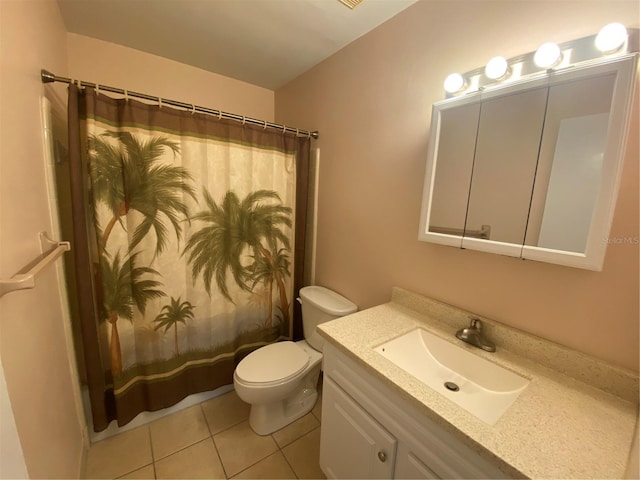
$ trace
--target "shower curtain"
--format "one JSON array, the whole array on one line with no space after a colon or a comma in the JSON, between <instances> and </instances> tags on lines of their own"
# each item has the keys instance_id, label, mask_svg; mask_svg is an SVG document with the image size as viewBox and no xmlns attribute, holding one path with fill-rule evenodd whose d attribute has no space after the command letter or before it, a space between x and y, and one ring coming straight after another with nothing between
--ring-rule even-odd
<instances>
[{"instance_id":1,"label":"shower curtain","mask_svg":"<svg viewBox=\"0 0 640 480\"><path fill-rule=\"evenodd\" d=\"M84 355L95 431L103 430L113 418L122 426L142 411L152 411L172 405L189 395L231 383L234 366L251 350L276 340L301 338L300 311L294 299L302 285L308 182L309 138L159 105L151 105L128 99L116 99L71 85L69 89L69 132L74 258Z\"/></svg>"}]
</instances>

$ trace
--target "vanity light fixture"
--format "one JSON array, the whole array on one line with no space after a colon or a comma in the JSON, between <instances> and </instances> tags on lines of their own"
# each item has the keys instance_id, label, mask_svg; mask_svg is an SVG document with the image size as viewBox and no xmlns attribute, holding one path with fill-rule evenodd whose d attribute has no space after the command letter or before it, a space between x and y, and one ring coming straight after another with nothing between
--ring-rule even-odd
<instances>
[{"instance_id":1,"label":"vanity light fixture","mask_svg":"<svg viewBox=\"0 0 640 480\"><path fill-rule=\"evenodd\" d=\"M506 78L510 73L508 63L504 57L500 56L497 56L490 59L485 68L485 75L489 78L495 80L502 80Z\"/></svg>"},{"instance_id":2,"label":"vanity light fixture","mask_svg":"<svg viewBox=\"0 0 640 480\"><path fill-rule=\"evenodd\" d=\"M596 36L595 43L597 49L604 53L613 53L622 47L628 36L626 27L619 23L610 23L602 28Z\"/></svg>"},{"instance_id":3,"label":"vanity light fixture","mask_svg":"<svg viewBox=\"0 0 640 480\"><path fill-rule=\"evenodd\" d=\"M534 56L534 62L538 67L545 68L552 68L560 62L562 58L562 54L559 46L555 43L551 42L547 42L540 46L537 50Z\"/></svg>"},{"instance_id":4,"label":"vanity light fixture","mask_svg":"<svg viewBox=\"0 0 640 480\"><path fill-rule=\"evenodd\" d=\"M548 42L541 45L537 51L509 58L498 56L494 57L484 66L460 74L456 73L448 76L444 83L447 98L463 95L474 95L486 89L500 88L502 84L515 84L521 80L534 76L552 75L564 69L594 61L603 56L616 56L638 51L636 46L640 37L640 28L626 28L622 23L610 23L602 28L599 33L561 43Z\"/></svg>"},{"instance_id":5,"label":"vanity light fixture","mask_svg":"<svg viewBox=\"0 0 640 480\"><path fill-rule=\"evenodd\" d=\"M457 73L453 73L446 77L444 84L445 91L449 93L456 93L463 89L466 83L464 79L461 75Z\"/></svg>"}]
</instances>

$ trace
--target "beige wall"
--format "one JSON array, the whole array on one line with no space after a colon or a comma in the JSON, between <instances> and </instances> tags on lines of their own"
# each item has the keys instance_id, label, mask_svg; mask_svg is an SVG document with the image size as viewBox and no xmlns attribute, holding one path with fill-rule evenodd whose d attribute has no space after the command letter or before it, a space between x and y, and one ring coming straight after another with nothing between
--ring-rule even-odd
<instances>
[{"instance_id":1,"label":"beige wall","mask_svg":"<svg viewBox=\"0 0 640 480\"><path fill-rule=\"evenodd\" d=\"M268 121L274 121L274 92L270 90L157 56L126 47L76 34L68 33L68 70L70 78L121 88L228 112Z\"/></svg>"},{"instance_id":2,"label":"beige wall","mask_svg":"<svg viewBox=\"0 0 640 480\"><path fill-rule=\"evenodd\" d=\"M319 130L321 154L316 282L343 293L363 309L389 300L391 287L395 285L453 304L628 368L638 370L638 245L614 244L609 246L603 272L593 272L419 242L417 238L431 105L444 97L442 83L449 72L474 70L495 55L510 57L532 51L545 41L561 42L593 34L608 22L619 21L638 28L639 8L637 1L438 1L417 3L276 92L276 121ZM636 106L612 233L613 237L638 237L638 122Z\"/></svg>"},{"instance_id":3,"label":"beige wall","mask_svg":"<svg viewBox=\"0 0 640 480\"><path fill-rule=\"evenodd\" d=\"M58 108L65 103L64 90L42 85L39 74L42 67L66 74L66 34L57 5L53 0L0 1L1 62L0 75L0 209L0 277L11 277L39 254L38 231L52 231L45 177L40 101L44 92ZM72 363L68 339L68 325L64 324L55 268L49 268L38 278L36 289L10 293L0 299L0 355L16 425L29 475L33 478L73 478L79 476L83 447L83 426L75 383L75 368ZM3 419L10 406L2 403Z\"/></svg>"}]
</instances>

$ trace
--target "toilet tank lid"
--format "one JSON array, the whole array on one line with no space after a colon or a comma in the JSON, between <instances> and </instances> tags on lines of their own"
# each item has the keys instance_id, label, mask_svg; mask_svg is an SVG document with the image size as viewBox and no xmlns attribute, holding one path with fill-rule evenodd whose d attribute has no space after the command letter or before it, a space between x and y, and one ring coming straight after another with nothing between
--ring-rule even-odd
<instances>
[{"instance_id":1,"label":"toilet tank lid","mask_svg":"<svg viewBox=\"0 0 640 480\"><path fill-rule=\"evenodd\" d=\"M321 310L331 315L342 316L357 312L357 307L354 303L337 293L324 287L318 286L308 286L300 289L300 296L303 302L309 302Z\"/></svg>"}]
</instances>

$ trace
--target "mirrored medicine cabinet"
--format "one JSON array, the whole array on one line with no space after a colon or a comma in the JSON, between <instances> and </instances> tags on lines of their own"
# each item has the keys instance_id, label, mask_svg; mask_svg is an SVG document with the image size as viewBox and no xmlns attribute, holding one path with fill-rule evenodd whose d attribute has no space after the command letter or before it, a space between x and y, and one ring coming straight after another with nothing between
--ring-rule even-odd
<instances>
[{"instance_id":1,"label":"mirrored medicine cabinet","mask_svg":"<svg viewBox=\"0 0 640 480\"><path fill-rule=\"evenodd\" d=\"M594 270L602 269L621 174L636 67L636 54L624 54L538 75L444 100L433 105L430 137L419 236L419 240L457 247Z\"/></svg>"}]
</instances>

